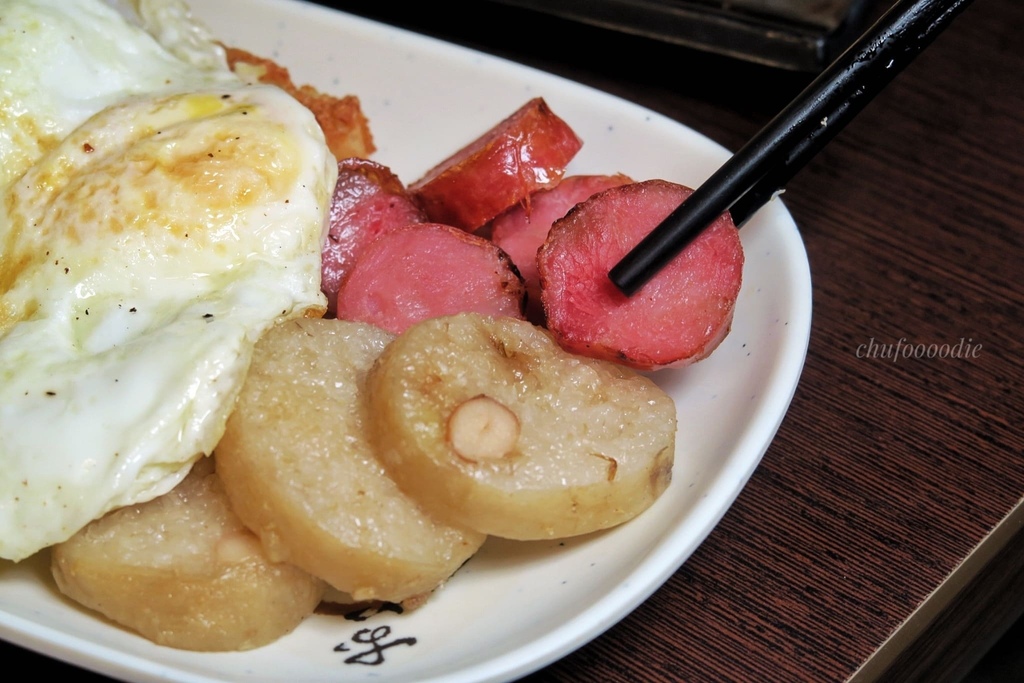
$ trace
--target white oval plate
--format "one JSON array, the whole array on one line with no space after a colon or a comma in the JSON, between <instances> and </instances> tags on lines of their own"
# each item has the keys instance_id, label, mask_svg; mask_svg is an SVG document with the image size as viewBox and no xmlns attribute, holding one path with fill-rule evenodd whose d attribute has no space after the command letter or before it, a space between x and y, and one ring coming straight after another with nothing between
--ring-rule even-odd
<instances>
[{"instance_id":1,"label":"white oval plate","mask_svg":"<svg viewBox=\"0 0 1024 683\"><path fill-rule=\"evenodd\" d=\"M674 397L680 417L674 482L658 502L636 520L610 531L563 542L516 543L493 540L423 607L404 616L385 611L361 622L319 614L273 645L245 653L192 653L157 646L61 599L51 581L44 556L18 564L0 563L0 637L109 676L135 681L314 683L429 681L451 683L513 680L564 656L608 629L657 589L688 558L726 512L758 464L788 408L803 365L812 315L808 261L797 229L781 202L773 201L741 230L747 261L732 332L711 358L688 369L656 373L656 380ZM662 178L696 186L729 156L723 148L673 120L591 88L486 55L309 4L285 0L206 0L193 3L196 13L226 42L276 59L290 67L294 80L336 93L356 93L370 119L379 150L375 156L408 183L532 97L541 96L585 141L570 169L573 173L625 173L637 179Z\"/></svg>"}]
</instances>

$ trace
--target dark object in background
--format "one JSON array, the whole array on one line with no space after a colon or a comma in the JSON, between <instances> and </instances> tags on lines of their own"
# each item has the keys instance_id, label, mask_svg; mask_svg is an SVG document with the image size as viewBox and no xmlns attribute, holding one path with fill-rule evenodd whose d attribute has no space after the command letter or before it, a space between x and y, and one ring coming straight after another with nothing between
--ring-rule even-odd
<instances>
[{"instance_id":1,"label":"dark object in background","mask_svg":"<svg viewBox=\"0 0 1024 683\"><path fill-rule=\"evenodd\" d=\"M866 13L873 0L493 0L491 1L558 16L567 19L775 67L816 73L833 61L859 34L864 27Z\"/></svg>"}]
</instances>

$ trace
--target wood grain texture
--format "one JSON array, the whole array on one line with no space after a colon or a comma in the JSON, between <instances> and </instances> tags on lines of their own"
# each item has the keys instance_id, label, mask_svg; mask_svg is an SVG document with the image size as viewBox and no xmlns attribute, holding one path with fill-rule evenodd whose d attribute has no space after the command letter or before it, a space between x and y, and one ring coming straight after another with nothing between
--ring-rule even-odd
<instances>
[{"instance_id":1,"label":"wood grain texture","mask_svg":"<svg viewBox=\"0 0 1024 683\"><path fill-rule=\"evenodd\" d=\"M1022 254L1024 229L1024 4L1016 0L977 1L792 182L783 198L800 228L808 251L814 289L813 327L804 375L779 433L735 505L687 563L649 600L591 644L525 679L528 683L704 681L844 681L855 675L959 569L1024 497ZM800 90L808 77L734 63L700 53L478 3L456 27L434 8L353 1L334 6L482 49L585 82L668 115L735 150ZM991 569L965 578L963 591L935 607L936 618L902 644L889 680L930 680L974 660L992 635L1023 608L1017 571L1024 535L1018 532L996 556ZM962 339L976 351L971 358L864 358L867 345L955 345ZM6 661L66 674L70 668L9 647Z\"/></svg>"}]
</instances>

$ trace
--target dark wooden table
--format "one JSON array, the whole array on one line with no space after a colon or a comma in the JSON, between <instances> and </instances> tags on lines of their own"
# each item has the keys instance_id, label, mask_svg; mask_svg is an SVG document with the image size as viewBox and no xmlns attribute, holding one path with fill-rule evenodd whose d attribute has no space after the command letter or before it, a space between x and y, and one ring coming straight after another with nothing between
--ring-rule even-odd
<instances>
[{"instance_id":1,"label":"dark wooden table","mask_svg":"<svg viewBox=\"0 0 1024 683\"><path fill-rule=\"evenodd\" d=\"M1024 609L1024 400L1023 252L1024 248L1024 4L1017 0L978 0L790 184L783 198L799 225L809 254L814 290L814 319L806 366L790 410L759 468L725 518L687 563L643 605L593 643L525 680L535 682L957 680ZM739 63L677 47L483 3L464 10L458 26L431 2L402 8L362 1L333 3L353 12L452 40L586 82L670 116L735 150L801 89L810 76ZM34 675L91 681L89 674L9 646L1 646L7 671L29 665ZM914 357L915 350L961 343L955 358ZM871 357L869 345L901 345L898 359Z\"/></svg>"}]
</instances>

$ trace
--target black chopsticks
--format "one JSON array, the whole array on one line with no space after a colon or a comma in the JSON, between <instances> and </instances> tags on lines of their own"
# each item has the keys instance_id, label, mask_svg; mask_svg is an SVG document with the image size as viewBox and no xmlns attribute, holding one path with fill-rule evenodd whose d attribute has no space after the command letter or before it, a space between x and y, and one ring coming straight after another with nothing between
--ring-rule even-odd
<instances>
[{"instance_id":1,"label":"black chopsticks","mask_svg":"<svg viewBox=\"0 0 1024 683\"><path fill-rule=\"evenodd\" d=\"M972 0L899 0L870 29L827 68L792 102L687 198L683 203L609 271L610 280L626 295L634 294L723 212L729 211L738 227L770 199L880 91L908 64L969 4Z\"/></svg>"}]
</instances>

